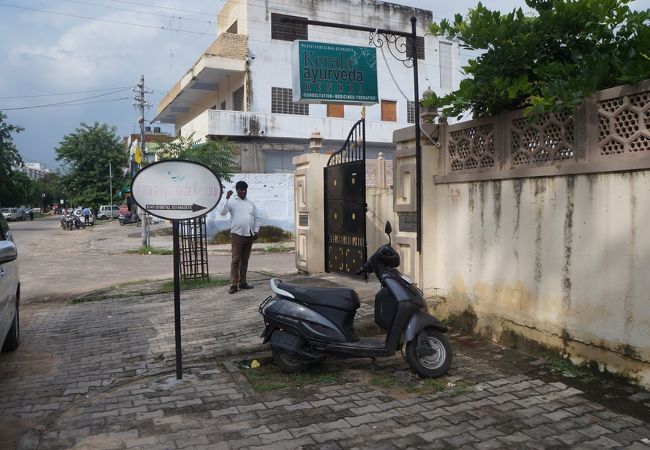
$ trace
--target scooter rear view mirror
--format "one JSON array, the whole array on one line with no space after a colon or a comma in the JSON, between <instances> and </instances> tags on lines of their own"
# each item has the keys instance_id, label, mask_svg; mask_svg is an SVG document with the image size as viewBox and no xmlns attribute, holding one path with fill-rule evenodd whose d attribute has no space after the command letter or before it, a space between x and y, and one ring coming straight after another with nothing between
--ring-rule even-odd
<instances>
[{"instance_id":1,"label":"scooter rear view mirror","mask_svg":"<svg viewBox=\"0 0 650 450\"><path fill-rule=\"evenodd\" d=\"M387 221L385 225L385 233L389 235L392 231L392 227L390 221Z\"/></svg>"}]
</instances>

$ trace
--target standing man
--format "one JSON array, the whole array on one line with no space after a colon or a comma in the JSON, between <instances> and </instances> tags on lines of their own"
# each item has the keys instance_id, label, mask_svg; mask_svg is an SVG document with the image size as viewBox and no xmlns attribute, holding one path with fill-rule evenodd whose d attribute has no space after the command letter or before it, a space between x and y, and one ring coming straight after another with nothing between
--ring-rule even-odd
<instances>
[{"instance_id":1,"label":"standing man","mask_svg":"<svg viewBox=\"0 0 650 450\"><path fill-rule=\"evenodd\" d=\"M231 200L233 191L229 190L226 195L226 201L221 208L220 214L225 217L227 213L230 213L232 255L231 263L230 286L229 294L234 294L240 289L250 289L254 287L246 282L246 276L248 263L253 243L258 237L260 227L254 203L246 198L248 185L243 181L238 181L235 186L237 195Z\"/></svg>"},{"instance_id":2,"label":"standing man","mask_svg":"<svg viewBox=\"0 0 650 450\"><path fill-rule=\"evenodd\" d=\"M90 225L90 216L91 212L89 208L87 207L85 207L82 211L84 218L84 222L86 226Z\"/></svg>"}]
</instances>

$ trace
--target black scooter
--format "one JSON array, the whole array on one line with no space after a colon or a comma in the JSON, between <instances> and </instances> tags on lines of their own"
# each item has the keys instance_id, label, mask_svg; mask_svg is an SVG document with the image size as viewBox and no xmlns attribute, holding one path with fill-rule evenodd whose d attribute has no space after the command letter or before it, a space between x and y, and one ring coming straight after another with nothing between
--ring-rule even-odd
<instances>
[{"instance_id":1,"label":"black scooter","mask_svg":"<svg viewBox=\"0 0 650 450\"><path fill-rule=\"evenodd\" d=\"M265 343L270 342L275 363L282 370L289 373L298 372L310 364L322 361L328 355L351 357L372 357L391 356L398 350L405 350L404 357L411 368L420 376L431 378L439 377L446 373L452 363L452 348L446 336L447 327L426 311L422 292L396 269L400 264L399 254L390 246L391 224L387 221L385 230L390 242L381 246L358 271L358 275L374 274L382 285L375 297L375 323L387 333L385 338L359 338L354 329L353 322L356 311L360 306L359 296L353 289L310 287L285 283L276 279L271 279L271 287L275 295L270 296L258 307L266 326L262 336Z\"/></svg>"}]
</instances>

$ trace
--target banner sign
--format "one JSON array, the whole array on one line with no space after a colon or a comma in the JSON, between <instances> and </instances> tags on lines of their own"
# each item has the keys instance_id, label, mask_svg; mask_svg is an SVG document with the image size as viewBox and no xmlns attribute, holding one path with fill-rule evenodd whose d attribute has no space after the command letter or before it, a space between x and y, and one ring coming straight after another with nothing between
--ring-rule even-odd
<instances>
[{"instance_id":1,"label":"banner sign","mask_svg":"<svg viewBox=\"0 0 650 450\"><path fill-rule=\"evenodd\" d=\"M303 103L329 103L362 104L368 105L378 103L376 48L314 42L310 41L294 41L292 51L293 85L293 101Z\"/></svg>"}]
</instances>

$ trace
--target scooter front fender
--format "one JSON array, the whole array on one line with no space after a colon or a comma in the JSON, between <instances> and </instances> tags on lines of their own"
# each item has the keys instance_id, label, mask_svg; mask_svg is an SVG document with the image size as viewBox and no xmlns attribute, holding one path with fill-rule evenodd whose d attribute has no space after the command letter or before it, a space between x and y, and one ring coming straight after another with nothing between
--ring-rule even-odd
<instances>
[{"instance_id":1,"label":"scooter front fender","mask_svg":"<svg viewBox=\"0 0 650 450\"><path fill-rule=\"evenodd\" d=\"M425 312L418 310L412 316L407 326L405 333L405 342L410 342L424 329L428 327L432 327L442 332L447 332L448 330L447 326L440 322L439 320Z\"/></svg>"}]
</instances>

